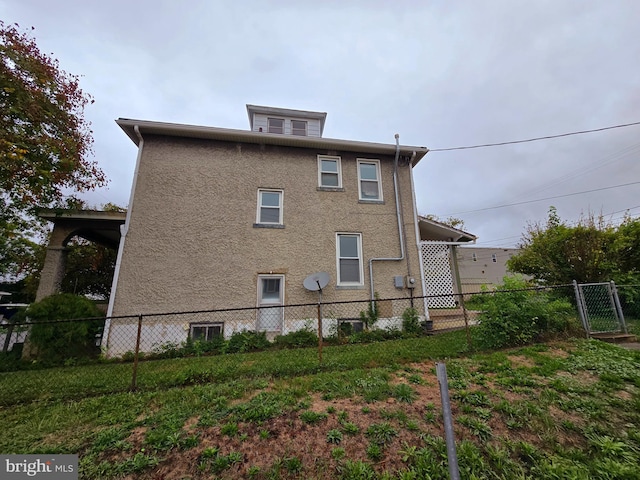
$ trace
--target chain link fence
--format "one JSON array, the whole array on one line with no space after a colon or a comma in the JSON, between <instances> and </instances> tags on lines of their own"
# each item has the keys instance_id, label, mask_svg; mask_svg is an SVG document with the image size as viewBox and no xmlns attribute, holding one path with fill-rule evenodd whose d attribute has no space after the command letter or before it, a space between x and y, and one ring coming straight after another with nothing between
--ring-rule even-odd
<instances>
[{"instance_id":1,"label":"chain link fence","mask_svg":"<svg viewBox=\"0 0 640 480\"><path fill-rule=\"evenodd\" d=\"M627 285L616 285L619 298L621 311L624 318L628 333L640 336L640 284L629 284Z\"/></svg>"},{"instance_id":2,"label":"chain link fence","mask_svg":"<svg viewBox=\"0 0 640 480\"><path fill-rule=\"evenodd\" d=\"M0 360L0 406L40 399L70 397L72 391L81 396L132 390L138 388L158 388L189 384L195 378L214 381L228 374L222 371L203 377L203 371L211 372L217 355L263 351L287 351L292 348L307 347L304 361L313 365L309 371L320 371L324 363L336 362L345 355L358 356L359 349L374 348L377 342L397 340L407 342L397 349L397 356L376 359L379 365L385 362L401 363L421 358L434 347L428 340L436 337L445 357L474 349L474 330L483 321L485 298L498 298L513 291L484 291L462 294L340 302L139 315L133 316L31 323L3 323L0 327L0 345L4 346ZM34 342L36 330L45 324L53 342L72 332L84 332L82 349L56 349L43 359L47 344ZM572 285L527 289L534 296L566 299L576 311L576 295ZM620 286L623 309L633 313L639 286ZM78 368L84 372L77 381L83 388L61 388ZM427 308L436 297L449 308ZM171 380L163 376L163 371L171 372ZM86 353L82 357L72 354L79 351ZM170 362L153 362L164 359L176 359ZM195 358L199 359L196 365L188 363ZM93 328L77 328L81 325L91 325ZM576 324L579 317L575 310Z\"/></svg>"}]
</instances>

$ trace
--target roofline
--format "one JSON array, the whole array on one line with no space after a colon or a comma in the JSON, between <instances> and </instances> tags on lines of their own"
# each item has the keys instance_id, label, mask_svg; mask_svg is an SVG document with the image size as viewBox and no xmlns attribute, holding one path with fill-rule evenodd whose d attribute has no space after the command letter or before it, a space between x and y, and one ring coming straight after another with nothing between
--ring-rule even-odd
<instances>
[{"instance_id":1,"label":"roofline","mask_svg":"<svg viewBox=\"0 0 640 480\"><path fill-rule=\"evenodd\" d=\"M384 155L395 155L397 145L307 136L301 136L274 134L244 130L228 129L216 127L201 126L119 118L116 122L138 147L139 139L134 130L137 125L141 136L146 134L236 142L326 150L337 150ZM409 146L400 145L400 155L413 157L412 166L416 165L429 151L427 147Z\"/></svg>"},{"instance_id":2,"label":"roofline","mask_svg":"<svg viewBox=\"0 0 640 480\"><path fill-rule=\"evenodd\" d=\"M468 232L450 226L441 222L424 217L419 215L418 218L419 222L430 223L434 225L442 228L447 229L461 236L465 236L470 237L472 241L476 241L478 237Z\"/></svg>"},{"instance_id":3,"label":"roofline","mask_svg":"<svg viewBox=\"0 0 640 480\"><path fill-rule=\"evenodd\" d=\"M253 130L253 117L252 113L258 113L268 115L280 115L286 117L297 117L301 119L316 119L320 120L320 136L322 136L327 114L326 112L321 112L301 110L272 107L247 104L246 106L250 124L250 130Z\"/></svg>"},{"instance_id":4,"label":"roofline","mask_svg":"<svg viewBox=\"0 0 640 480\"><path fill-rule=\"evenodd\" d=\"M37 216L46 220L54 222L59 219L86 220L109 220L124 221L126 217L126 212L111 211L91 210L65 209L38 209Z\"/></svg>"}]
</instances>

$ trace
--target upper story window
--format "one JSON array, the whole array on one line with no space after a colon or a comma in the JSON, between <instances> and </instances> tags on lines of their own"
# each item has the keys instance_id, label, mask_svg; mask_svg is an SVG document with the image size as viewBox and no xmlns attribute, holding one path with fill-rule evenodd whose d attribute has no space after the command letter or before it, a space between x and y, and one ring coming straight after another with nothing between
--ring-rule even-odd
<instances>
[{"instance_id":1,"label":"upper story window","mask_svg":"<svg viewBox=\"0 0 640 480\"><path fill-rule=\"evenodd\" d=\"M472 261L476 262L477 261L477 257L476 253L472 253Z\"/></svg>"},{"instance_id":2,"label":"upper story window","mask_svg":"<svg viewBox=\"0 0 640 480\"><path fill-rule=\"evenodd\" d=\"M266 190L260 189L258 193L257 223L267 225L283 225L283 190Z\"/></svg>"},{"instance_id":3,"label":"upper story window","mask_svg":"<svg viewBox=\"0 0 640 480\"><path fill-rule=\"evenodd\" d=\"M273 118L269 117L267 120L268 133L284 134L284 119L280 118Z\"/></svg>"},{"instance_id":4,"label":"upper story window","mask_svg":"<svg viewBox=\"0 0 640 480\"><path fill-rule=\"evenodd\" d=\"M337 253L337 285L363 285L363 273L362 250L361 234L346 234L338 233L336 245Z\"/></svg>"},{"instance_id":5,"label":"upper story window","mask_svg":"<svg viewBox=\"0 0 640 480\"><path fill-rule=\"evenodd\" d=\"M380 201L383 199L382 194L380 170L380 162L377 160L366 160L358 159L359 200L369 200Z\"/></svg>"},{"instance_id":6,"label":"upper story window","mask_svg":"<svg viewBox=\"0 0 640 480\"><path fill-rule=\"evenodd\" d=\"M291 135L307 136L307 121L295 120L291 120Z\"/></svg>"},{"instance_id":7,"label":"upper story window","mask_svg":"<svg viewBox=\"0 0 640 480\"><path fill-rule=\"evenodd\" d=\"M341 166L341 158L332 156L318 156L318 185L321 187L333 187L338 188L342 187Z\"/></svg>"},{"instance_id":8,"label":"upper story window","mask_svg":"<svg viewBox=\"0 0 640 480\"><path fill-rule=\"evenodd\" d=\"M492 254L491 256L492 260L493 263L497 263L497 256L496 254Z\"/></svg>"}]
</instances>

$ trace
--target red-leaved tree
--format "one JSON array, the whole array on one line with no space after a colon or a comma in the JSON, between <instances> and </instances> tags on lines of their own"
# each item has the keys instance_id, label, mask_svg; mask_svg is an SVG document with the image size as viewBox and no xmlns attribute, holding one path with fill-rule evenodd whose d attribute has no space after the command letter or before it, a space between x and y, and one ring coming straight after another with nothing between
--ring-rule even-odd
<instances>
[{"instance_id":1,"label":"red-leaved tree","mask_svg":"<svg viewBox=\"0 0 640 480\"><path fill-rule=\"evenodd\" d=\"M19 275L31 261L37 245L34 241L39 228L35 215L37 208L65 206L64 192L70 190L77 192L87 191L106 184L105 175L91 157L93 140L89 122L84 119L84 108L93 99L80 89L78 76L69 74L61 69L57 60L41 52L33 38L16 24L6 24L0 20L0 275Z\"/></svg>"}]
</instances>

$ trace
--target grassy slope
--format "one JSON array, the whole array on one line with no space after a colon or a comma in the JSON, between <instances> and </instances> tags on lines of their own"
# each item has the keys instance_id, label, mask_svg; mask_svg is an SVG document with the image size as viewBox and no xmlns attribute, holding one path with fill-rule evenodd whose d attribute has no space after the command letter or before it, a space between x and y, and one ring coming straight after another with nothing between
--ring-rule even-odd
<instances>
[{"instance_id":1,"label":"grassy slope","mask_svg":"<svg viewBox=\"0 0 640 480\"><path fill-rule=\"evenodd\" d=\"M326 348L324 363L319 367L314 349L151 362L143 363L140 373L141 392L99 393L126 389L126 366L110 365L46 371L57 387L45 396L36 388L6 389L14 375L38 376L34 371L1 376L2 398L40 400L0 409L0 453L80 453L82 478L212 478L448 478L438 389L433 360L459 354L464 341L456 336L387 342L363 346ZM447 362L462 478L640 478L640 354L597 342L579 341L456 358ZM81 398L83 389L94 396Z\"/></svg>"}]
</instances>

